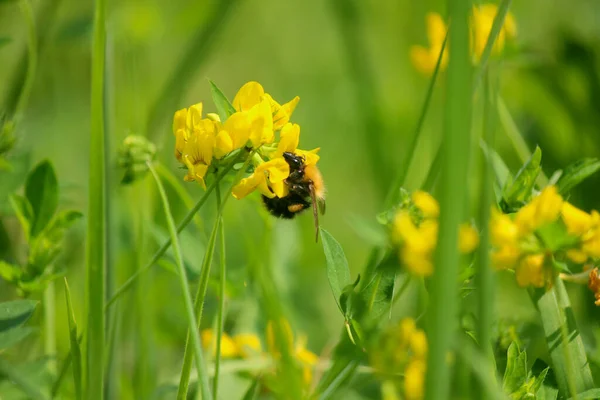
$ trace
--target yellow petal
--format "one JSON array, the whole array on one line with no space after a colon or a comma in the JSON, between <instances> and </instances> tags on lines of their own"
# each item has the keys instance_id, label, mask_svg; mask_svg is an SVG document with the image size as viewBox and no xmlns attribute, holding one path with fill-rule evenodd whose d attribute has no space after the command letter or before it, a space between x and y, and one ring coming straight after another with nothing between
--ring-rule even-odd
<instances>
[{"instance_id":1,"label":"yellow petal","mask_svg":"<svg viewBox=\"0 0 600 400\"><path fill-rule=\"evenodd\" d=\"M233 187L232 191L232 195L237 199L241 199L245 197L256 189L260 183L261 179L264 181L264 177L260 179L260 175L265 175L263 174L258 175L253 174L248 177L243 179L237 184Z\"/></svg>"},{"instance_id":2,"label":"yellow petal","mask_svg":"<svg viewBox=\"0 0 600 400\"><path fill-rule=\"evenodd\" d=\"M247 358L253 355L257 355L262 352L262 348L260 340L256 334L249 333L247 334L238 334L233 337L233 340L238 348L241 356Z\"/></svg>"},{"instance_id":3,"label":"yellow petal","mask_svg":"<svg viewBox=\"0 0 600 400\"><path fill-rule=\"evenodd\" d=\"M195 126L202 120L202 111L203 107L202 103L198 103L189 107L186 118L186 126L188 130L192 131Z\"/></svg>"},{"instance_id":4,"label":"yellow petal","mask_svg":"<svg viewBox=\"0 0 600 400\"><path fill-rule=\"evenodd\" d=\"M415 357L421 359L425 359L428 349L427 339L425 334L422 330L417 330L410 336L410 347Z\"/></svg>"},{"instance_id":5,"label":"yellow petal","mask_svg":"<svg viewBox=\"0 0 600 400\"><path fill-rule=\"evenodd\" d=\"M542 190L541 194L538 196L537 213L536 217L538 220L538 226L542 226L549 223L553 222L559 218L563 204L563 200L555 186L548 186Z\"/></svg>"},{"instance_id":6,"label":"yellow petal","mask_svg":"<svg viewBox=\"0 0 600 400\"><path fill-rule=\"evenodd\" d=\"M422 211L424 218L437 218L439 215L439 205L436 199L428 193L423 191L418 190L413 193L411 197L413 202L418 209Z\"/></svg>"},{"instance_id":7,"label":"yellow petal","mask_svg":"<svg viewBox=\"0 0 600 400\"><path fill-rule=\"evenodd\" d=\"M431 47L441 47L444 41L446 34L446 27L445 23L440 14L434 13L429 13L426 15L427 33L429 43Z\"/></svg>"},{"instance_id":8,"label":"yellow petal","mask_svg":"<svg viewBox=\"0 0 600 400\"><path fill-rule=\"evenodd\" d=\"M184 156L185 163L188 168L188 173L184 180L189 181L195 181L199 183L203 188L206 188L204 177L208 169L208 165L199 163L197 164L192 164L188 157Z\"/></svg>"},{"instance_id":9,"label":"yellow petal","mask_svg":"<svg viewBox=\"0 0 600 400\"><path fill-rule=\"evenodd\" d=\"M239 350L236 344L232 339L227 333L223 332L221 336L220 353L223 358L231 358L235 357L239 355ZM211 329L206 329L201 332L201 340L202 344L205 349L211 349L211 353L213 356L216 355L216 342L217 338Z\"/></svg>"},{"instance_id":10,"label":"yellow petal","mask_svg":"<svg viewBox=\"0 0 600 400\"><path fill-rule=\"evenodd\" d=\"M273 118L274 130L278 130L285 126L288 122L300 99L297 95L294 99L275 110ZM270 104L273 106L273 103Z\"/></svg>"},{"instance_id":11,"label":"yellow petal","mask_svg":"<svg viewBox=\"0 0 600 400\"><path fill-rule=\"evenodd\" d=\"M516 275L517 283L522 287L526 287L530 285L537 287L544 287L544 275L543 270L544 258L544 254L527 255L521 262L519 266L516 270Z\"/></svg>"},{"instance_id":12,"label":"yellow petal","mask_svg":"<svg viewBox=\"0 0 600 400\"><path fill-rule=\"evenodd\" d=\"M268 176L270 182L281 182L289 176L289 164L281 157L263 163L256 167L255 174L258 174L263 172L267 172Z\"/></svg>"},{"instance_id":13,"label":"yellow petal","mask_svg":"<svg viewBox=\"0 0 600 400\"><path fill-rule=\"evenodd\" d=\"M185 108L175 112L173 120L173 133L176 134L178 130L183 129L185 130L188 110Z\"/></svg>"},{"instance_id":14,"label":"yellow petal","mask_svg":"<svg viewBox=\"0 0 600 400\"><path fill-rule=\"evenodd\" d=\"M519 232L518 226L513 222L509 216L502 213L495 207L492 210L491 215L490 228L492 244L499 247L505 244L512 244L516 242Z\"/></svg>"},{"instance_id":15,"label":"yellow petal","mask_svg":"<svg viewBox=\"0 0 600 400\"><path fill-rule=\"evenodd\" d=\"M175 134L176 139L175 140L175 149L174 153L177 160L181 162L182 156L186 145L188 140L188 136L187 132L188 131L183 128L179 128Z\"/></svg>"},{"instance_id":16,"label":"yellow petal","mask_svg":"<svg viewBox=\"0 0 600 400\"><path fill-rule=\"evenodd\" d=\"M417 71L426 76L430 76L434 71L437 59L433 59L431 56L431 53L429 49L422 46L412 46L410 49L410 58L411 62Z\"/></svg>"},{"instance_id":17,"label":"yellow petal","mask_svg":"<svg viewBox=\"0 0 600 400\"><path fill-rule=\"evenodd\" d=\"M254 148L257 148L263 144L272 143L274 139L273 122L273 118L270 105L268 99L263 99L262 101L251 108L248 114L248 117L250 121L250 129L249 138Z\"/></svg>"},{"instance_id":18,"label":"yellow petal","mask_svg":"<svg viewBox=\"0 0 600 400\"><path fill-rule=\"evenodd\" d=\"M288 195L289 191L289 189L287 185L282 181L279 182L271 183L270 182L270 187L272 191L277 197L282 198Z\"/></svg>"},{"instance_id":19,"label":"yellow petal","mask_svg":"<svg viewBox=\"0 0 600 400\"><path fill-rule=\"evenodd\" d=\"M513 268L517 262L521 254L521 253L518 247L514 245L505 245L494 251L491 256L492 264L496 269L501 270L506 269Z\"/></svg>"},{"instance_id":20,"label":"yellow petal","mask_svg":"<svg viewBox=\"0 0 600 400\"><path fill-rule=\"evenodd\" d=\"M569 233L575 235L582 235L588 231L592 226L593 221L591 215L580 209L565 201L562 206L562 219L566 226Z\"/></svg>"},{"instance_id":21,"label":"yellow petal","mask_svg":"<svg viewBox=\"0 0 600 400\"><path fill-rule=\"evenodd\" d=\"M257 82L252 81L243 85L238 92L235 97L232 104L237 111L242 111L249 110L261 101L265 93L263 87Z\"/></svg>"},{"instance_id":22,"label":"yellow petal","mask_svg":"<svg viewBox=\"0 0 600 400\"><path fill-rule=\"evenodd\" d=\"M464 254L468 254L474 251L477 247L479 243L479 236L477 230L472 226L468 224L461 224L459 232L459 251Z\"/></svg>"},{"instance_id":23,"label":"yellow petal","mask_svg":"<svg viewBox=\"0 0 600 400\"><path fill-rule=\"evenodd\" d=\"M305 166L316 165L320 158L317 153L320 151L320 148L316 148L312 150L303 150L297 149L295 150L295 154L304 157L304 162Z\"/></svg>"},{"instance_id":24,"label":"yellow petal","mask_svg":"<svg viewBox=\"0 0 600 400\"><path fill-rule=\"evenodd\" d=\"M227 131L232 140L233 150L238 149L246 145L249 139L250 131L250 121L247 112L236 112L229 117L226 121L223 126L223 130Z\"/></svg>"},{"instance_id":25,"label":"yellow petal","mask_svg":"<svg viewBox=\"0 0 600 400\"><path fill-rule=\"evenodd\" d=\"M217 122L221 122L219 115L215 113L207 113L206 117L210 120Z\"/></svg>"},{"instance_id":26,"label":"yellow petal","mask_svg":"<svg viewBox=\"0 0 600 400\"><path fill-rule=\"evenodd\" d=\"M299 141L300 130L300 126L296 124L288 123L283 126L280 135L280 140L276 151L274 157L281 157L284 152L289 152L294 153L298 145Z\"/></svg>"},{"instance_id":27,"label":"yellow petal","mask_svg":"<svg viewBox=\"0 0 600 400\"><path fill-rule=\"evenodd\" d=\"M575 263L580 264L582 264L586 262L588 258L588 255L584 252L578 249L571 249L566 251L566 255L569 259Z\"/></svg>"},{"instance_id":28,"label":"yellow petal","mask_svg":"<svg viewBox=\"0 0 600 400\"><path fill-rule=\"evenodd\" d=\"M516 37L517 33L517 27L516 22L512 13L508 12L506 15L503 28L505 30L507 37L512 38Z\"/></svg>"},{"instance_id":29,"label":"yellow petal","mask_svg":"<svg viewBox=\"0 0 600 400\"><path fill-rule=\"evenodd\" d=\"M412 360L407 366L404 372L404 382L405 400L421 400L424 396L424 386L426 367L425 361L420 360Z\"/></svg>"},{"instance_id":30,"label":"yellow petal","mask_svg":"<svg viewBox=\"0 0 600 400\"><path fill-rule=\"evenodd\" d=\"M233 142L228 132L223 130L219 132L216 138L214 153L215 157L218 159L222 158L233 150Z\"/></svg>"}]
</instances>

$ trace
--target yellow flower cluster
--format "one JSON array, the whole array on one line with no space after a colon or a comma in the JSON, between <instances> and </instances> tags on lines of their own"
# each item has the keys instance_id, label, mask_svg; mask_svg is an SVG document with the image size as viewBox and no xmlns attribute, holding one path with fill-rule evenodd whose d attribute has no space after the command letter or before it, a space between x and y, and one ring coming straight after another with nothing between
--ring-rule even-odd
<instances>
[{"instance_id":1,"label":"yellow flower cluster","mask_svg":"<svg viewBox=\"0 0 600 400\"><path fill-rule=\"evenodd\" d=\"M299 125L290 123L290 118L299 100L298 96L282 106L270 96L258 82L248 82L240 88L232 103L235 112L222 122L217 114L208 114L203 118L203 104L199 103L177 111L174 116L173 125L173 132L175 136L175 157L188 169L185 181L196 181L205 188L205 178L212 164L221 160L236 150L244 148L255 150L252 160L254 173L240 182L233 190L233 195L239 199L244 197L256 189L269 198L276 196L281 197L285 196L287 188L283 181L289 176L289 166L282 156L284 152L291 152L305 157L305 166L315 165L319 159L318 150L306 151L297 149L300 132ZM277 131L280 131L279 142L275 144Z\"/></svg>"},{"instance_id":2,"label":"yellow flower cluster","mask_svg":"<svg viewBox=\"0 0 600 400\"><path fill-rule=\"evenodd\" d=\"M434 13L428 13L426 16L427 34L429 44L428 48L421 46L411 46L410 53L411 62L418 71L425 75L431 75L435 69L436 64L446 35L447 28L440 14ZM492 28L493 22L498 10L496 4L482 4L474 6L472 12L470 20L471 28L471 51L476 62L480 59L483 52ZM511 13L507 13L504 24L495 42L492 50L492 54L499 54L503 49L507 38L514 38L516 35L516 24L514 18ZM448 44L446 44L440 66L440 70L445 70L448 62Z\"/></svg>"},{"instance_id":3,"label":"yellow flower cluster","mask_svg":"<svg viewBox=\"0 0 600 400\"><path fill-rule=\"evenodd\" d=\"M260 340L257 335L250 333L237 334L232 337L223 331L221 338L220 352L222 358L248 358L262 354L262 346ZM216 336L212 329L206 329L201 332L201 340L204 348L206 349L210 348L213 355L216 354Z\"/></svg>"},{"instance_id":4,"label":"yellow flower cluster","mask_svg":"<svg viewBox=\"0 0 600 400\"><path fill-rule=\"evenodd\" d=\"M423 330L417 328L414 320L410 318L405 318L399 322L399 324L384 332L377 343L377 346L371 354L371 363L378 372L382 372L384 376L389 373L394 374L403 372L404 378L404 398L408 400L419 400L423 398L424 394L424 384L426 369L426 361L428 349L428 345L427 338Z\"/></svg>"},{"instance_id":5,"label":"yellow flower cluster","mask_svg":"<svg viewBox=\"0 0 600 400\"><path fill-rule=\"evenodd\" d=\"M512 217L493 209L490 224L490 228L492 243L494 247L492 254L492 263L498 269L515 269L517 283L524 287L528 286L543 287L551 281L554 272L551 260L552 252L536 233L540 229L550 224L562 221L568 235L573 237L572 244L563 249L567 258L577 264L583 264L590 258L600 258L600 215L595 211L589 214L564 201L554 186L547 186L542 192L523 207Z\"/></svg>"},{"instance_id":6,"label":"yellow flower cluster","mask_svg":"<svg viewBox=\"0 0 600 400\"><path fill-rule=\"evenodd\" d=\"M399 248L400 261L411 273L421 276L430 276L433 272L433 253L436 247L438 231L439 203L429 194L422 191L415 191L411 197L413 205L417 208L418 214L413 213L407 208L402 208L396 213L392 225L392 240ZM465 255L475 250L479 242L479 237L475 228L468 224L462 224L459 231L459 250Z\"/></svg>"}]
</instances>

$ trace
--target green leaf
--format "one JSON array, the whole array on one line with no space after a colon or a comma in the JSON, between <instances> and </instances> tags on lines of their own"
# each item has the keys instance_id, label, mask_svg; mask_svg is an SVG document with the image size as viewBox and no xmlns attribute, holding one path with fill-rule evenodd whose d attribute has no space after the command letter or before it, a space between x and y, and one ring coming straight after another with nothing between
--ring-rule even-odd
<instances>
[{"instance_id":1,"label":"green leaf","mask_svg":"<svg viewBox=\"0 0 600 400\"><path fill-rule=\"evenodd\" d=\"M584 400L599 399L600 397L600 388L594 388L581 393L578 393L576 399L579 400ZM573 397L568 400L573 400L576 398L574 397Z\"/></svg>"},{"instance_id":2,"label":"green leaf","mask_svg":"<svg viewBox=\"0 0 600 400\"><path fill-rule=\"evenodd\" d=\"M22 277L23 271L21 267L17 265L10 264L0 260L0 278L8 282L16 282Z\"/></svg>"},{"instance_id":3,"label":"green leaf","mask_svg":"<svg viewBox=\"0 0 600 400\"><path fill-rule=\"evenodd\" d=\"M235 108L233 106L227 98L211 79L209 79L213 101L217 109L217 112L221 120L221 122L225 122L232 114L236 112Z\"/></svg>"},{"instance_id":4,"label":"green leaf","mask_svg":"<svg viewBox=\"0 0 600 400\"><path fill-rule=\"evenodd\" d=\"M80 212L75 210L66 210L58 213L52 220L44 232L45 239L49 240L55 243L60 242L63 238L65 232L76 222L84 215Z\"/></svg>"},{"instance_id":5,"label":"green leaf","mask_svg":"<svg viewBox=\"0 0 600 400\"><path fill-rule=\"evenodd\" d=\"M70 340L70 346L73 368L73 375L76 398L78 400L82 399L82 383L81 352L77 331L77 327L73 310L70 291L66 277L64 280L67 311Z\"/></svg>"},{"instance_id":6,"label":"green leaf","mask_svg":"<svg viewBox=\"0 0 600 400\"><path fill-rule=\"evenodd\" d=\"M599 170L600 170L600 160L593 158L589 158L580 160L568 166L564 171L560 178L557 182L557 186L559 193L564 195L577 185Z\"/></svg>"},{"instance_id":7,"label":"green leaf","mask_svg":"<svg viewBox=\"0 0 600 400\"><path fill-rule=\"evenodd\" d=\"M542 153L540 148L537 146L534 152L529 159L518 172L512 184L504 187L504 200L509 207L517 207L528 201L530 197L537 178L541 171L541 163Z\"/></svg>"},{"instance_id":8,"label":"green leaf","mask_svg":"<svg viewBox=\"0 0 600 400\"><path fill-rule=\"evenodd\" d=\"M319 228L327 264L327 274L333 295L339 307L339 304L338 300L342 293L342 289L350 283L350 272L348 262L341 246L325 229Z\"/></svg>"},{"instance_id":9,"label":"green leaf","mask_svg":"<svg viewBox=\"0 0 600 400\"><path fill-rule=\"evenodd\" d=\"M31 327L21 327L17 327L0 332L0 351L4 350L10 347L19 342L32 333L35 329Z\"/></svg>"},{"instance_id":10,"label":"green leaf","mask_svg":"<svg viewBox=\"0 0 600 400\"><path fill-rule=\"evenodd\" d=\"M502 188L507 187L507 182L511 182L513 178L512 177L509 169L504 161L498 153L494 149L489 147L482 139L480 142L480 146L486 158L491 164L492 168L494 172L495 180L494 187L497 203L502 199Z\"/></svg>"},{"instance_id":11,"label":"green leaf","mask_svg":"<svg viewBox=\"0 0 600 400\"><path fill-rule=\"evenodd\" d=\"M514 342L508 347L507 358L507 364L504 375L503 382L503 389L505 393L512 393L517 391L525 382L528 375L526 353L520 351L518 345Z\"/></svg>"},{"instance_id":12,"label":"green leaf","mask_svg":"<svg viewBox=\"0 0 600 400\"><path fill-rule=\"evenodd\" d=\"M348 319L351 319L353 312L352 302L353 298L356 294L354 291L360 280L360 273L355 282L344 287L340 296L339 301L340 307L347 320Z\"/></svg>"},{"instance_id":13,"label":"green leaf","mask_svg":"<svg viewBox=\"0 0 600 400\"><path fill-rule=\"evenodd\" d=\"M541 388L537 393L536 396L536 400L556 400L558 397L558 390L554 387L547 385L543 384Z\"/></svg>"},{"instance_id":14,"label":"green leaf","mask_svg":"<svg viewBox=\"0 0 600 400\"><path fill-rule=\"evenodd\" d=\"M395 280L398 269L397 259L395 255L390 255L383 261L377 267L372 279L361 291L361 296L364 302L366 308L366 312L371 318L375 319L384 314L389 309L393 296Z\"/></svg>"},{"instance_id":15,"label":"green leaf","mask_svg":"<svg viewBox=\"0 0 600 400\"><path fill-rule=\"evenodd\" d=\"M13 328L22 324L28 320L36 308L37 302L32 300L17 300L8 302L0 303L0 332Z\"/></svg>"},{"instance_id":16,"label":"green leaf","mask_svg":"<svg viewBox=\"0 0 600 400\"><path fill-rule=\"evenodd\" d=\"M29 242L30 235L31 225L33 221L34 217L32 208L29 202L25 197L15 194L9 197L9 199L11 206L20 223L27 242Z\"/></svg>"},{"instance_id":17,"label":"green leaf","mask_svg":"<svg viewBox=\"0 0 600 400\"><path fill-rule=\"evenodd\" d=\"M31 226L31 236L35 237L42 231L51 220L58 205L58 186L57 179L52 164L46 160L38 164L28 176L26 181L25 190L26 197L31 205L33 213L33 220Z\"/></svg>"},{"instance_id":18,"label":"green leaf","mask_svg":"<svg viewBox=\"0 0 600 400\"><path fill-rule=\"evenodd\" d=\"M259 393L260 385L260 376L258 376L258 377L254 379L251 385L248 389L244 395L243 400L253 400L257 398Z\"/></svg>"}]
</instances>

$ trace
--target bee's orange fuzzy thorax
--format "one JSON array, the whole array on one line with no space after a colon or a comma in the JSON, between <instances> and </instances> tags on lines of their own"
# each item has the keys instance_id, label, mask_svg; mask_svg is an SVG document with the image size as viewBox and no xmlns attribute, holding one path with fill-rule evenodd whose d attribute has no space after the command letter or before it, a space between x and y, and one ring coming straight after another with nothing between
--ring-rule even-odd
<instances>
[{"instance_id":1,"label":"bee's orange fuzzy thorax","mask_svg":"<svg viewBox=\"0 0 600 400\"><path fill-rule=\"evenodd\" d=\"M307 165L304 170L305 178L311 180L313 184L315 190L315 194L318 199L324 199L326 191L323 179L321 174L318 168L314 165Z\"/></svg>"}]
</instances>

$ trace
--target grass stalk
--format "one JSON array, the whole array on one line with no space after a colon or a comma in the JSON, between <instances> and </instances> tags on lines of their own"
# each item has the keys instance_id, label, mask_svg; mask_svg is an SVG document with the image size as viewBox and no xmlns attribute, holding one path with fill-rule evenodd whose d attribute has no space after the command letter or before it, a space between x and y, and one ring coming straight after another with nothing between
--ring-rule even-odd
<instances>
[{"instance_id":1,"label":"grass stalk","mask_svg":"<svg viewBox=\"0 0 600 400\"><path fill-rule=\"evenodd\" d=\"M200 199L177 226L177 232L180 233L190 222L205 203L214 189L240 159L243 153L241 151L239 156L232 160L217 176L214 182L208 186L204 194ZM134 273L122 286L117 289L106 305L106 310L119 299L122 294L129 290L138 277L152 267L164 254L172 244L169 238L155 253L150 261L145 266Z\"/></svg>"},{"instance_id":2,"label":"grass stalk","mask_svg":"<svg viewBox=\"0 0 600 400\"><path fill-rule=\"evenodd\" d=\"M493 355L490 350L492 338L493 313L495 283L489 255L490 241L489 225L490 213L490 205L494 203L493 184L493 169L491 163L484 154L480 152L480 164L482 168L482 178L479 190L480 198L478 227L480 227L481 237L477 255L477 272L475 280L478 309L477 330L478 343L486 364L482 367L489 370L489 375L494 378L493 361ZM495 133L495 89L492 85L489 70L484 76L483 138L489 146L493 146ZM493 394L487 392L487 386L481 382L477 382L478 398L485 398Z\"/></svg>"},{"instance_id":3,"label":"grass stalk","mask_svg":"<svg viewBox=\"0 0 600 400\"><path fill-rule=\"evenodd\" d=\"M219 292L218 296L219 300L217 314L217 330L216 349L215 366L213 382L213 398L218 399L218 388L221 358L221 344L224 325L225 292L226 282L226 269L225 236L223 217L220 215L219 243L220 247L219 249L220 257ZM216 191L217 204L221 204L220 195L220 191L217 186Z\"/></svg>"},{"instance_id":4,"label":"grass stalk","mask_svg":"<svg viewBox=\"0 0 600 400\"><path fill-rule=\"evenodd\" d=\"M19 0L19 6L24 18L27 29L27 68L25 78L15 106L14 117L15 124L21 120L25 108L28 103L29 98L32 91L38 64L38 44L35 21L31 5L30 0Z\"/></svg>"},{"instance_id":5,"label":"grass stalk","mask_svg":"<svg viewBox=\"0 0 600 400\"><path fill-rule=\"evenodd\" d=\"M204 301L206 294L217 235L221 219L222 212L230 196L231 191L234 185L240 180L241 176L247 168L252 158L253 153L249 154L242 167L238 172L224 199L218 205L217 214L204 256L201 268L201 273L194 303L194 307L197 318L197 328L200 328L203 311ZM184 353L184 359L177 397L178 400L185 400L186 398L190 378L192 355L189 349L189 332ZM208 376L205 370L199 370L199 379L208 381ZM204 397L204 399L208 399L212 397Z\"/></svg>"},{"instance_id":6,"label":"grass stalk","mask_svg":"<svg viewBox=\"0 0 600 400\"><path fill-rule=\"evenodd\" d=\"M54 282L49 282L43 294L44 313L43 317L44 327L44 348L45 354L51 357L51 359L48 363L48 368L54 375L56 372L56 357L57 353L56 344L56 294Z\"/></svg>"},{"instance_id":7,"label":"grass stalk","mask_svg":"<svg viewBox=\"0 0 600 400\"><path fill-rule=\"evenodd\" d=\"M449 62L447 80L447 98L445 120L445 139L442 145L442 176L440 188L441 207L438 243L435 258L435 270L432 280L431 300L428 312L428 338L431 346L428 355L427 365L425 399L430 400L443 400L449 397L450 369L445 357L453 344L457 322L458 300L456 282L459 264L458 241L458 227L463 218L464 204L468 196L467 189L467 171L469 159L471 114L471 65L469 51L469 28L470 0L448 0L448 7L452 25L449 36L449 45L452 50Z\"/></svg>"},{"instance_id":8,"label":"grass stalk","mask_svg":"<svg viewBox=\"0 0 600 400\"><path fill-rule=\"evenodd\" d=\"M104 102L105 98L104 88L106 35L105 24L105 0L95 0L95 7L93 41L92 50L91 97L91 127L90 150L88 213L86 244L86 291L87 295L86 308L87 327L86 332L86 354L84 361L86 374L85 399L103 399L104 387L104 362L105 328L104 300L105 294L106 221L105 154Z\"/></svg>"},{"instance_id":9,"label":"grass stalk","mask_svg":"<svg viewBox=\"0 0 600 400\"><path fill-rule=\"evenodd\" d=\"M150 162L147 165L156 183L159 192L166 218L176 263L178 270L178 275L185 306L189 329L188 337L191 338L191 341L195 355L196 365L198 371L204 371L205 368L201 343L199 332L196 328L197 324L191 296L187 280L186 270L184 266L181 248L179 242L177 229L171 213L168 199L160 178ZM206 375L205 373L203 378L202 375L198 381L198 392L202 394L202 399L211 399Z\"/></svg>"},{"instance_id":10,"label":"grass stalk","mask_svg":"<svg viewBox=\"0 0 600 400\"><path fill-rule=\"evenodd\" d=\"M64 280L68 323L69 325L70 349L71 353L73 356L73 377L75 392L75 396L76 400L82 400L82 385L81 354L80 346L72 303L70 291L66 277Z\"/></svg>"}]
</instances>

